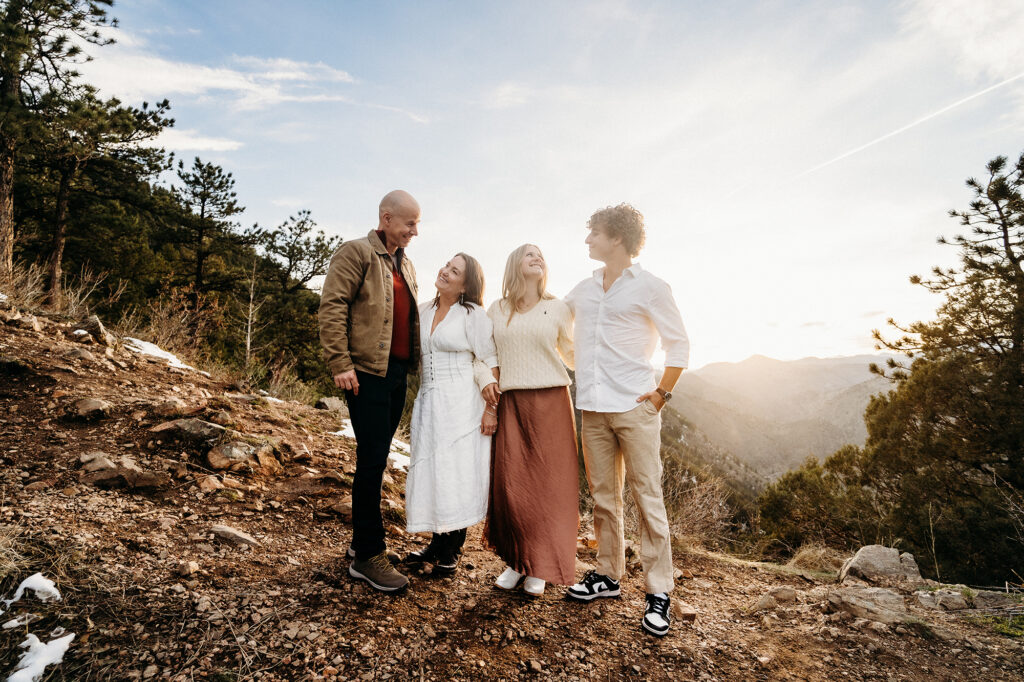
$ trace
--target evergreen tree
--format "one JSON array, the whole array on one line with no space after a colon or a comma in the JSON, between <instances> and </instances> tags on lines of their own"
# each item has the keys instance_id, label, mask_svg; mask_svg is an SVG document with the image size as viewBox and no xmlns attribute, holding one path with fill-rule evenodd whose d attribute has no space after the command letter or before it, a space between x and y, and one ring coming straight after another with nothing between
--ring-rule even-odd
<instances>
[{"instance_id":1,"label":"evergreen tree","mask_svg":"<svg viewBox=\"0 0 1024 682\"><path fill-rule=\"evenodd\" d=\"M108 21L106 10L113 0L5 0L0 3L0 280L9 278L12 272L15 231L13 199L16 157L36 120L32 115L41 100L55 93L63 93L73 85L77 74L72 67L83 54L75 38L96 44L111 42L100 35L98 28L115 22Z\"/></svg>"},{"instance_id":2,"label":"evergreen tree","mask_svg":"<svg viewBox=\"0 0 1024 682\"><path fill-rule=\"evenodd\" d=\"M205 163L197 156L190 170L186 170L183 162L179 163L178 176L182 184L176 189L179 200L187 212L182 215L179 226L179 239L191 255L194 298L197 306L202 295L212 291L225 291L244 277L244 271L238 268L230 269L226 265L234 260L231 251L245 240L236 232L237 224L231 219L245 210L237 203L232 174L211 163ZM211 269L211 261L215 267Z\"/></svg>"},{"instance_id":3,"label":"evergreen tree","mask_svg":"<svg viewBox=\"0 0 1024 682\"><path fill-rule=\"evenodd\" d=\"M54 207L51 253L48 260L49 280L49 304L56 309L60 306L63 276L62 264L68 228L70 198L80 173L90 162L118 151L122 162L129 156L160 156L163 152L139 147L137 143L154 137L174 122L165 116L170 104L165 100L151 110L145 102L141 108L123 106L117 99L100 101L90 87L83 87L76 97L70 100L55 97L43 102L41 149L58 178Z\"/></svg>"}]
</instances>

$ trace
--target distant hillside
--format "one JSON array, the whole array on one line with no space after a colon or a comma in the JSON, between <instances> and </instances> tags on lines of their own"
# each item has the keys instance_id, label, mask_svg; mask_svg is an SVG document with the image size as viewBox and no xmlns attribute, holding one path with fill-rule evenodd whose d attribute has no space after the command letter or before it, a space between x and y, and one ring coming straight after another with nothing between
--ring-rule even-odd
<instances>
[{"instance_id":1,"label":"distant hillside","mask_svg":"<svg viewBox=\"0 0 1024 682\"><path fill-rule=\"evenodd\" d=\"M739 363L716 363L683 375L670 406L697 431L704 435L716 450L731 454L761 477L772 479L797 465L811 455L823 458L845 444L862 444L867 436L862 420L863 412L871 396L890 389L890 382L869 373L870 363L884 363L887 356L862 355L836 358L809 358L793 361L781 361L755 355Z\"/></svg>"}]
</instances>

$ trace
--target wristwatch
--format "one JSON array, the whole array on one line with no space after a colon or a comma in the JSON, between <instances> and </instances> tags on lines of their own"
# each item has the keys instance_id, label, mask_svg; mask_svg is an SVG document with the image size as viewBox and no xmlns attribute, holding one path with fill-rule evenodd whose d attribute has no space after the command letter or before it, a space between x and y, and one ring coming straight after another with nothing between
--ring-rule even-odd
<instances>
[{"instance_id":1,"label":"wristwatch","mask_svg":"<svg viewBox=\"0 0 1024 682\"><path fill-rule=\"evenodd\" d=\"M661 396L666 403L671 400L672 396L673 395L671 391L667 391L659 387L655 389L660 396Z\"/></svg>"}]
</instances>

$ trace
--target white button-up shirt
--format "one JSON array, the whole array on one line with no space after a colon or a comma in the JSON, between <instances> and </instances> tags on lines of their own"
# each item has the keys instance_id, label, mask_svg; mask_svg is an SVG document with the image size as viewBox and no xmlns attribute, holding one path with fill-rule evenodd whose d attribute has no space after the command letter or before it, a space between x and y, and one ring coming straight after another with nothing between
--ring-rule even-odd
<instances>
[{"instance_id":1,"label":"white button-up shirt","mask_svg":"<svg viewBox=\"0 0 1024 682\"><path fill-rule=\"evenodd\" d=\"M657 382L651 360L660 335L666 366L687 368L689 356L689 340L669 285L634 263L605 291L603 286L604 268L596 270L592 277L580 282L565 299L575 314L575 354L576 404L580 410L619 413L637 408L636 398L655 389Z\"/></svg>"}]
</instances>

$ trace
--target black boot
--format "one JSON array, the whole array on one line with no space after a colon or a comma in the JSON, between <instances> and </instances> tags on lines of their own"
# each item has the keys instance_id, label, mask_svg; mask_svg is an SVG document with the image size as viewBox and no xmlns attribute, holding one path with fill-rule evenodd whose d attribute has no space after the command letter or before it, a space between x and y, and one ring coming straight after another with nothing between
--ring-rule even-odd
<instances>
[{"instance_id":1,"label":"black boot","mask_svg":"<svg viewBox=\"0 0 1024 682\"><path fill-rule=\"evenodd\" d=\"M455 574L462 554L462 550L466 537L466 529L461 529L440 535L443 539L437 555L437 559L435 563L433 573L444 576Z\"/></svg>"},{"instance_id":2,"label":"black boot","mask_svg":"<svg viewBox=\"0 0 1024 682\"><path fill-rule=\"evenodd\" d=\"M435 563L444 546L444 534L434 533L427 547L419 550L414 551L406 556L403 563L414 565L419 565L425 563Z\"/></svg>"}]
</instances>

